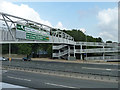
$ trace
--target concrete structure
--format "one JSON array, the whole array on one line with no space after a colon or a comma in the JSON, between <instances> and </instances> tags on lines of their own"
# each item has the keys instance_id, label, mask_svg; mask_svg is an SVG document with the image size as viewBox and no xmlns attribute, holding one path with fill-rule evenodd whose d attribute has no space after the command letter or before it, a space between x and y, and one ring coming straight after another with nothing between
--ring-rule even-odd
<instances>
[{"instance_id":1,"label":"concrete structure","mask_svg":"<svg viewBox=\"0 0 120 90\"><path fill-rule=\"evenodd\" d=\"M63 59L67 59L69 60L71 58L83 60L110 60L115 59L113 60L117 59L116 60L120 59L119 54L118 56L118 52L120 52L119 48L120 48L118 45L118 43L103 43L87 42L75 42L74 44L68 45L54 44L53 47L53 58Z\"/></svg>"},{"instance_id":2,"label":"concrete structure","mask_svg":"<svg viewBox=\"0 0 120 90\"><path fill-rule=\"evenodd\" d=\"M4 25L3 24L0 28L0 43L52 43L53 45L53 58L63 59L72 60L80 59L81 60L98 60L115 59L119 59L118 54L119 50L120 51L118 43L106 43L88 42L76 42L75 43L74 38L62 31L48 26L40 23L29 20L15 16L4 13L0 13L0 20Z\"/></svg>"}]
</instances>

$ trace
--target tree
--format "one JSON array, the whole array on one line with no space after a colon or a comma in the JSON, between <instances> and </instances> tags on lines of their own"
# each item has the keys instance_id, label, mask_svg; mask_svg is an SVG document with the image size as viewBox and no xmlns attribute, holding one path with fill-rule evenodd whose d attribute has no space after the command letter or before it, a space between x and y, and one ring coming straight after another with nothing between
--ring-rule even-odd
<instances>
[{"instance_id":1,"label":"tree","mask_svg":"<svg viewBox=\"0 0 120 90\"><path fill-rule=\"evenodd\" d=\"M18 54L24 54L28 55L31 54L32 50L32 45L30 44L18 44Z\"/></svg>"},{"instance_id":2,"label":"tree","mask_svg":"<svg viewBox=\"0 0 120 90\"><path fill-rule=\"evenodd\" d=\"M82 41L86 42L86 38L87 38L87 42L104 42L101 40L103 39L99 37L97 38L91 37L93 36L85 35L82 31L75 29L71 30L64 30L62 31L68 34L73 37L75 41Z\"/></svg>"},{"instance_id":3,"label":"tree","mask_svg":"<svg viewBox=\"0 0 120 90\"><path fill-rule=\"evenodd\" d=\"M112 43L112 41L106 41L106 43Z\"/></svg>"},{"instance_id":4,"label":"tree","mask_svg":"<svg viewBox=\"0 0 120 90\"><path fill-rule=\"evenodd\" d=\"M9 45L7 44L2 44L2 54L8 54L9 50Z\"/></svg>"}]
</instances>

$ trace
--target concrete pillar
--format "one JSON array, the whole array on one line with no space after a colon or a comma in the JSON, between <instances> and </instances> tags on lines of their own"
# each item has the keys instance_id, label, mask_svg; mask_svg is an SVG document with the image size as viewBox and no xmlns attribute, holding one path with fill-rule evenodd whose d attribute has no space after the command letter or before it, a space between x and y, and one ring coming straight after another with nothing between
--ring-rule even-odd
<instances>
[{"instance_id":1,"label":"concrete pillar","mask_svg":"<svg viewBox=\"0 0 120 90\"><path fill-rule=\"evenodd\" d=\"M0 41L2 41L2 36L3 38L2 34L3 30L1 28L0 33Z\"/></svg>"},{"instance_id":2,"label":"concrete pillar","mask_svg":"<svg viewBox=\"0 0 120 90\"><path fill-rule=\"evenodd\" d=\"M60 53L61 53L59 49L59 60L60 58Z\"/></svg>"},{"instance_id":3,"label":"concrete pillar","mask_svg":"<svg viewBox=\"0 0 120 90\"><path fill-rule=\"evenodd\" d=\"M75 44L74 46L74 58L75 56Z\"/></svg>"},{"instance_id":4,"label":"concrete pillar","mask_svg":"<svg viewBox=\"0 0 120 90\"><path fill-rule=\"evenodd\" d=\"M9 43L9 58L11 58L11 43Z\"/></svg>"},{"instance_id":5,"label":"concrete pillar","mask_svg":"<svg viewBox=\"0 0 120 90\"><path fill-rule=\"evenodd\" d=\"M70 58L70 46L68 46L68 55Z\"/></svg>"},{"instance_id":6,"label":"concrete pillar","mask_svg":"<svg viewBox=\"0 0 120 90\"><path fill-rule=\"evenodd\" d=\"M2 57L2 44L0 44L0 57ZM1 64L1 63L0 62L0 64Z\"/></svg>"},{"instance_id":7,"label":"concrete pillar","mask_svg":"<svg viewBox=\"0 0 120 90\"><path fill-rule=\"evenodd\" d=\"M0 44L0 57L2 57L2 44ZM0 74L1 74L0 78L0 82L2 82L2 70L1 70L0 69ZM2 63L1 61L0 64L0 68L2 69ZM2 86L3 85L0 85L1 88ZM1 89L1 90L2 90L3 89Z\"/></svg>"},{"instance_id":8,"label":"concrete pillar","mask_svg":"<svg viewBox=\"0 0 120 90\"><path fill-rule=\"evenodd\" d=\"M53 58L53 48L54 44L52 42L52 60Z\"/></svg>"},{"instance_id":9,"label":"concrete pillar","mask_svg":"<svg viewBox=\"0 0 120 90\"><path fill-rule=\"evenodd\" d=\"M82 45L80 45L80 54L81 60L83 60L82 55Z\"/></svg>"},{"instance_id":10,"label":"concrete pillar","mask_svg":"<svg viewBox=\"0 0 120 90\"><path fill-rule=\"evenodd\" d=\"M105 59L105 55L104 44L103 47L103 61Z\"/></svg>"},{"instance_id":11,"label":"concrete pillar","mask_svg":"<svg viewBox=\"0 0 120 90\"><path fill-rule=\"evenodd\" d=\"M105 54L103 52L103 61L105 58Z\"/></svg>"},{"instance_id":12,"label":"concrete pillar","mask_svg":"<svg viewBox=\"0 0 120 90\"><path fill-rule=\"evenodd\" d=\"M87 59L87 51L86 53L86 61Z\"/></svg>"}]
</instances>

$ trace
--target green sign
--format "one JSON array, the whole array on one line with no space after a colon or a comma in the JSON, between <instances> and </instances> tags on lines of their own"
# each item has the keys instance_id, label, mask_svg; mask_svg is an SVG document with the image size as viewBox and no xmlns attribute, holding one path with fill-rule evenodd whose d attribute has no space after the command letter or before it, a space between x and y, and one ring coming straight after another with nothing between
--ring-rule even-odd
<instances>
[{"instance_id":1,"label":"green sign","mask_svg":"<svg viewBox=\"0 0 120 90\"><path fill-rule=\"evenodd\" d=\"M17 30L20 30L26 32L26 37L24 38L31 40L39 40L48 41L49 39L49 33L41 30L35 29L31 27L24 26L19 24L17 24Z\"/></svg>"}]
</instances>

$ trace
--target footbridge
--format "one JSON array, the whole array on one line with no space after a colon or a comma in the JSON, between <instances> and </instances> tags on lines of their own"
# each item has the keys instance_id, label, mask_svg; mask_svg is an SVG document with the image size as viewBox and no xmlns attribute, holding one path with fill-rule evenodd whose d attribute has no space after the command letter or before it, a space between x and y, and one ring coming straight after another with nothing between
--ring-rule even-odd
<instances>
[{"instance_id":1,"label":"footbridge","mask_svg":"<svg viewBox=\"0 0 120 90\"><path fill-rule=\"evenodd\" d=\"M69 35L66 33L62 31L40 23L29 20L19 17L4 13L0 13L0 20L1 24L0 29L0 41L3 43L8 43L6 42L15 43L27 43L25 42L30 43L60 43L73 44L74 42L74 38Z\"/></svg>"},{"instance_id":2,"label":"footbridge","mask_svg":"<svg viewBox=\"0 0 120 90\"><path fill-rule=\"evenodd\" d=\"M72 37L66 33L61 30L54 28L51 27L37 22L26 19L12 15L0 12L0 42L1 44L6 43L52 43L53 45L52 50L53 48L53 55L52 53L53 58L73 60L78 59L84 60L82 59L89 60L97 60L114 59L119 59L118 54L119 51L120 53L119 43L107 43L89 42L75 42L73 37Z\"/></svg>"}]
</instances>

